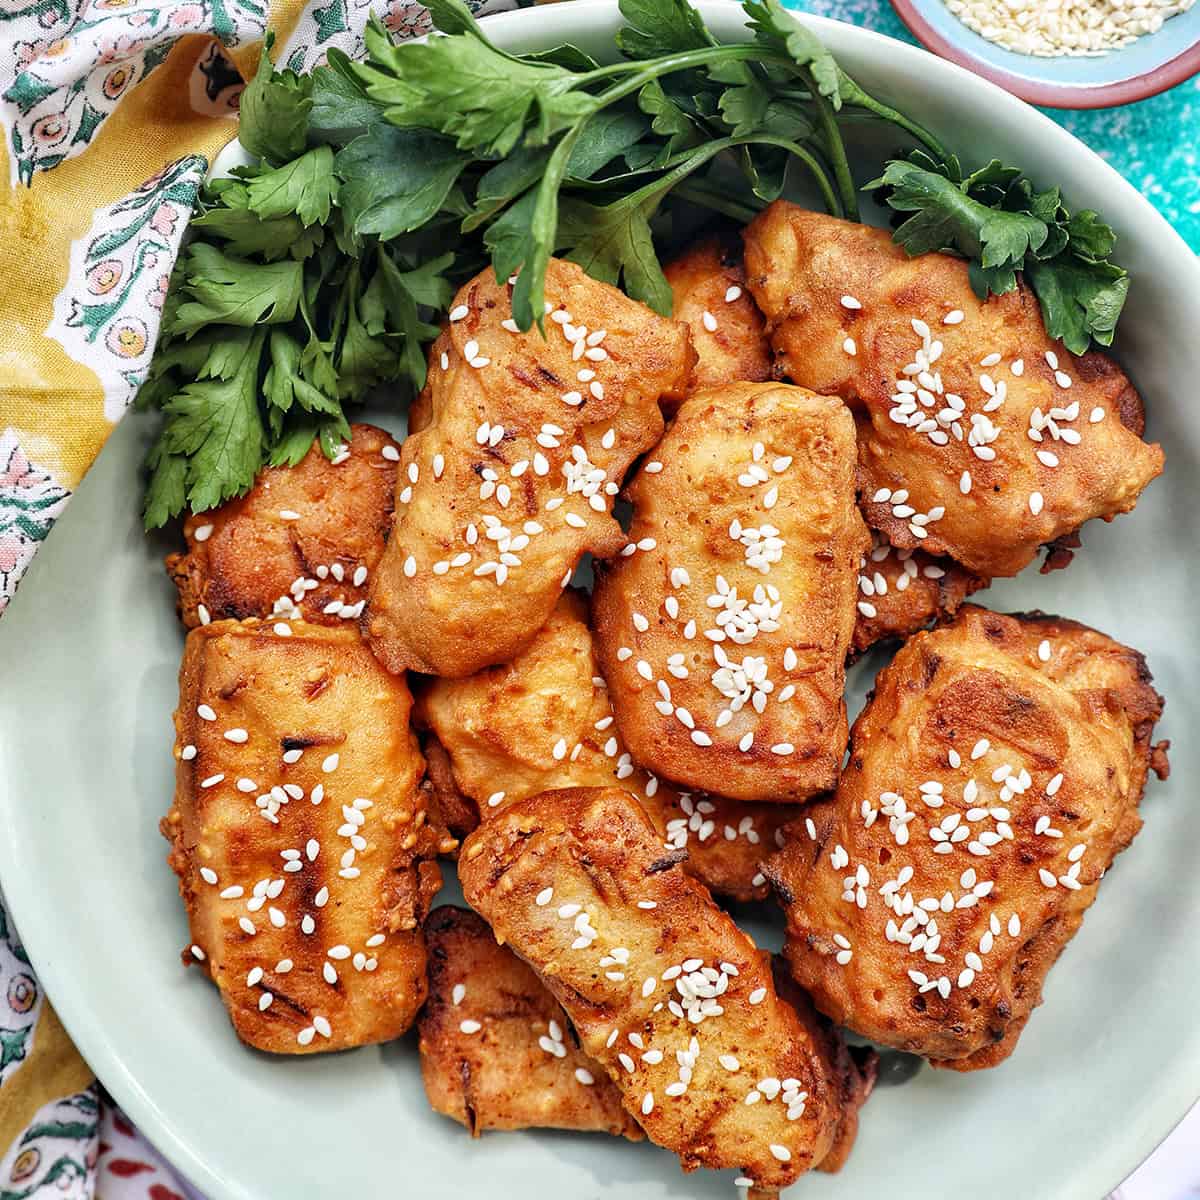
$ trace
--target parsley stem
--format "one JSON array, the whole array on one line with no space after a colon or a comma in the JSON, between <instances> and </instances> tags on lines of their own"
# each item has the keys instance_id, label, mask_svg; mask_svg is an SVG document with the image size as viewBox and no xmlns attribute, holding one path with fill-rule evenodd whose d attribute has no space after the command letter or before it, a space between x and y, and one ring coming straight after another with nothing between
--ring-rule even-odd
<instances>
[{"instance_id":1,"label":"parsley stem","mask_svg":"<svg viewBox=\"0 0 1200 1200\"><path fill-rule=\"evenodd\" d=\"M949 151L926 129L897 110L873 97L843 71L839 70L839 89L844 104L861 108L905 130L930 150L943 163L948 163L951 157Z\"/></svg>"},{"instance_id":2,"label":"parsley stem","mask_svg":"<svg viewBox=\"0 0 1200 1200\"><path fill-rule=\"evenodd\" d=\"M719 213L743 225L750 223L758 214L760 210L734 201L708 186L703 180L685 180L674 187L675 194L686 200Z\"/></svg>"},{"instance_id":3,"label":"parsley stem","mask_svg":"<svg viewBox=\"0 0 1200 1200\"><path fill-rule=\"evenodd\" d=\"M831 103L820 91L810 69L802 68L801 74L808 84L812 102L816 110L821 140L831 163L838 188L845 217L856 222L860 220L856 190L847 159L844 144Z\"/></svg>"},{"instance_id":4,"label":"parsley stem","mask_svg":"<svg viewBox=\"0 0 1200 1200\"><path fill-rule=\"evenodd\" d=\"M788 65L791 60L766 50L760 45L752 43L733 43L685 51L655 59L624 61L597 68L577 75L577 85L585 85L594 81L639 71L634 89L659 76L716 62L747 60Z\"/></svg>"}]
</instances>

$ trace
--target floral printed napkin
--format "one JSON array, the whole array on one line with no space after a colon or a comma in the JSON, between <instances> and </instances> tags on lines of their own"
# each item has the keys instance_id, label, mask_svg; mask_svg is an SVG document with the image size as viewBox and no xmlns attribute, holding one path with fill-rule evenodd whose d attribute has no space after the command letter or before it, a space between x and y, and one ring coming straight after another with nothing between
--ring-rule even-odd
<instances>
[{"instance_id":1,"label":"floral printed napkin","mask_svg":"<svg viewBox=\"0 0 1200 1200\"><path fill-rule=\"evenodd\" d=\"M276 61L300 70L313 66L333 45L355 55L372 6L395 34L413 36L429 30L427 11L408 0L82 0L0 0L0 282L0 614L40 544L146 375L175 255L209 162L236 133L238 99L268 25L278 34ZM57 1197L73 1200L184 1200L192 1194L109 1101L63 1030L38 983L0 896L0 1200ZM515 7L515 0L469 0L480 13Z\"/></svg>"},{"instance_id":2,"label":"floral printed napkin","mask_svg":"<svg viewBox=\"0 0 1200 1200\"><path fill-rule=\"evenodd\" d=\"M315 65L331 46L361 54L363 26L372 7L396 35L426 33L428 13L413 0L0 0L0 342L0 614L33 555L146 375L172 265L202 180L214 155L235 135L238 98L268 25L278 34L276 61L299 70ZM0 896L0 1200L39 1200L52 1196L93 1200L187 1200L195 1195L136 1133L95 1082L43 994ZM1184 85L1151 124L1169 129L1180 172L1195 171L1194 86ZM792 0L798 6L898 32L883 0ZM1198 205L1169 210L1195 192L1146 174L1142 189L1194 234ZM469 0L483 14L529 0ZM1137 106L1113 118L1112 130L1129 128ZM1143 159L1116 163L1134 175ZM1145 142L1130 132L1130 155ZM1175 135L1191 126L1191 143Z\"/></svg>"}]
</instances>

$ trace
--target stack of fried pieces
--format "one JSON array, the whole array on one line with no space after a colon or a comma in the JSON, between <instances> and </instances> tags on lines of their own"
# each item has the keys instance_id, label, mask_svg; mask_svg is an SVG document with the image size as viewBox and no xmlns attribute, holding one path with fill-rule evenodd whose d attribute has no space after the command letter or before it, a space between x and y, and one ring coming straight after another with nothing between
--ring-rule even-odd
<instances>
[{"instance_id":1,"label":"stack of fried pieces","mask_svg":"<svg viewBox=\"0 0 1200 1200\"><path fill-rule=\"evenodd\" d=\"M294 469L266 469L246 497L185 521L186 551L168 560L188 634L181 677L175 803L163 824L192 926L185 960L209 972L245 1042L278 1053L329 1051L397 1037L416 1022L429 1102L472 1131L548 1126L648 1138L677 1154L684 1169L738 1167L741 1184L766 1193L845 1160L876 1071L874 1051L848 1048L838 1026L960 1071L992 1066L1007 1057L1114 856L1135 837L1147 771L1166 775L1165 746L1151 743L1162 705L1139 653L1073 621L1037 614L1001 615L964 602L993 577L1015 575L1049 546L1045 569L1066 564L1085 520L1127 512L1163 465L1129 380L1103 355L1072 356L1049 339L1028 291L978 301L964 262L933 254L911 261L883 233L776 202L740 235L703 241L670 269L676 319L665 319L566 262L550 262L543 332L516 329L508 284L480 274L457 295L402 443L361 424L331 461L316 448ZM712 896L783 904L788 933L782 958L760 951ZM843 697L847 661L882 639L903 641L851 730ZM455 858L469 910L429 906L441 883L438 856ZM585 554L596 563L591 596L570 586ZM633 505L627 533L612 514L620 493Z\"/></svg>"}]
</instances>

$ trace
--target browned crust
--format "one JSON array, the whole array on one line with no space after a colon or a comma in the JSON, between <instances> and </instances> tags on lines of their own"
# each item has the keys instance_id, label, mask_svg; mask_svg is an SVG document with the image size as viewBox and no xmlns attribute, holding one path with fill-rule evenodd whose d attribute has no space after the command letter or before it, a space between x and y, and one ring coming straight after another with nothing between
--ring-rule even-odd
<instances>
[{"instance_id":1,"label":"browned crust","mask_svg":"<svg viewBox=\"0 0 1200 1200\"><path fill-rule=\"evenodd\" d=\"M366 598L366 586L353 583L357 570L365 567L368 579L379 561L392 518L399 444L382 430L368 424L354 424L348 444L349 457L335 467L316 443L296 467L263 468L249 493L214 510L186 516L183 528L187 551L166 556L166 569L178 591L178 615L189 630L203 623L201 606L210 620L271 617L278 600L295 601L304 619L314 624L343 625L346 617L323 611L336 601L352 607ZM298 579L309 583L298 602L293 586ZM299 519L285 520L280 512L297 512ZM340 581L329 571L332 567L343 576ZM209 535L198 541L197 530ZM396 460L383 456L385 448Z\"/></svg>"},{"instance_id":2,"label":"browned crust","mask_svg":"<svg viewBox=\"0 0 1200 1200\"><path fill-rule=\"evenodd\" d=\"M431 825L418 784L423 763L407 724L411 701L405 681L382 672L354 629L293 624L287 638L258 623L224 621L192 630L185 646L177 714L175 803L160 827L171 843L170 859L202 961L186 950L183 960L206 971L219 988L238 1036L256 1048L276 1053L312 1053L390 1040L409 1028L425 996L425 948L419 925L441 883L434 856L445 834ZM344 809L361 799L360 848L347 863L360 877L344 878L342 858L351 848ZM267 798L272 787L300 789L277 808L275 824L265 819L255 795ZM265 879L281 889L254 904L254 887ZM298 852L299 870L288 870L282 853ZM284 763L282 754L301 749L300 761ZM235 786L243 778L257 784L249 793ZM216 720L202 718L199 705L211 706ZM226 739L225 732L241 729L243 741ZM325 794L318 804L310 799L319 784ZM319 1032L318 1017L329 1021L329 1034ZM242 889L240 897L220 894L233 886ZM260 968L262 980L246 982Z\"/></svg>"},{"instance_id":3,"label":"browned crust","mask_svg":"<svg viewBox=\"0 0 1200 1200\"><path fill-rule=\"evenodd\" d=\"M763 317L746 286L740 237L732 232L703 238L663 268L673 293L673 318L688 325L697 357L691 381L692 392L739 381L765 382L772 378L772 360ZM731 289L738 289L736 299L725 300Z\"/></svg>"},{"instance_id":4,"label":"browned crust","mask_svg":"<svg viewBox=\"0 0 1200 1200\"><path fill-rule=\"evenodd\" d=\"M578 560L587 552L601 558L620 552L626 538L611 514L613 495L630 464L658 441L663 427L659 399L685 389L694 358L687 330L586 274L574 264L551 259L546 271L546 296L554 307L542 330L513 333L510 284L497 284L490 267L461 288L451 311L466 314L447 325L430 350L429 384L416 409L417 426L402 448L394 528L376 574L362 627L380 661L391 671L411 670L459 678L518 654L546 621ZM584 336L602 339L585 349Z\"/></svg>"},{"instance_id":5,"label":"browned crust","mask_svg":"<svg viewBox=\"0 0 1200 1200\"><path fill-rule=\"evenodd\" d=\"M780 200L760 214L745 232L747 283L767 318L778 374L823 393L839 396L857 412L865 517L895 545L951 557L981 577L1011 576L1033 561L1042 545L1051 544L1093 518L1110 519L1133 508L1142 490L1162 471L1163 450L1140 439L1145 423L1136 391L1119 366L1097 351L1077 358L1047 336L1037 299L1022 280L1013 291L981 302L972 291L966 261L941 253L909 258L888 232L810 212ZM934 392L963 401L965 417L919 431L898 420L897 381L923 344L913 322L924 322L938 346ZM896 516L891 505L871 499L879 491L908 491L900 505L917 515L943 511L915 534L912 514ZM980 458L970 444L976 419L992 421L996 435ZM945 404L926 388L922 420L933 420ZM968 494L959 492L964 469L972 476ZM997 407L987 408L1000 385L1006 390ZM1029 426L1038 420L1040 441L1030 439ZM854 341L854 354L844 349L847 336ZM1038 451L1054 455L1049 463L1037 457ZM1053 414L1053 429L1039 422Z\"/></svg>"},{"instance_id":6,"label":"browned crust","mask_svg":"<svg viewBox=\"0 0 1200 1200\"><path fill-rule=\"evenodd\" d=\"M764 867L788 914L787 956L796 977L824 1013L875 1041L926 1056L936 1065L967 1071L997 1064L1012 1053L1022 1028L1041 999L1044 977L1082 921L1105 871L1141 828L1137 810L1148 770L1165 771L1165 745L1152 745L1153 728L1163 709L1141 654L1077 622L1036 614L1001 615L967 604L948 625L913 637L877 679L873 697L852 731L850 761L835 796L816 804L785 832L785 847ZM953 908L927 914L938 921L942 965L884 933L886 923L909 920L918 934L923 927L886 906L878 889L910 866L915 873L896 893L920 900L950 895ZM885 813L867 825L861 806L880 808L885 790L908 797L907 842L899 842ZM1029 771L1030 784L1006 798L990 773L1005 765ZM863 908L842 898L845 877L854 877L862 864L870 874ZM929 831L936 827L946 842L958 819L971 842L940 855ZM969 869L992 889L963 909L956 904L975 884L959 877ZM909 978L908 970L952 980L945 997ZM918 785L928 780L942 785L941 804L931 807L918 798ZM1084 845L1073 889L1061 881L1073 868L1069 853ZM849 941L853 958L836 965L837 935ZM958 980L968 953L980 955L973 978ZM975 761L970 755L983 738L990 744ZM976 852L981 834L999 838ZM976 780L976 794L963 795L968 778ZM962 767L949 764L950 750L958 752ZM1049 888L1038 872L1045 870L1056 882Z\"/></svg>"},{"instance_id":7,"label":"browned crust","mask_svg":"<svg viewBox=\"0 0 1200 1200\"><path fill-rule=\"evenodd\" d=\"M986 587L989 581L974 574L948 558L931 556L919 550L899 550L890 546L882 535L876 532L873 547L861 563L855 625L851 648L852 661L878 642L902 641L922 629L954 615L970 595ZM882 578L887 591L878 591L878 582Z\"/></svg>"},{"instance_id":8,"label":"browned crust","mask_svg":"<svg viewBox=\"0 0 1200 1200\"><path fill-rule=\"evenodd\" d=\"M708 892L678 869L678 856L664 856L654 830L633 797L618 789L577 789L543 794L511 806L480 827L464 845L459 874L467 901L492 925L497 936L532 966L569 1014L585 1051L606 1069L650 1139L678 1154L683 1167L738 1167L760 1187L784 1187L829 1154L841 1116L841 1084L829 1076L819 1041L775 991L769 960L712 901ZM696 958L706 965L727 964L734 969L719 999L723 1012L696 1023L670 1009L677 984L660 979L668 966ZM767 1077L794 1081L808 1094L802 1111L792 1120L778 1099L747 1106L745 1096ZM700 1046L685 1097L672 1097L664 1090L679 1073L674 1050L687 1047L694 1036ZM574 946L581 925L574 908L563 904L579 904L596 936L587 946ZM664 1060L655 1065L632 1054L661 1049ZM596 963L611 962L614 947L626 955L620 971ZM718 1060L722 1054L736 1054L736 1070ZM768 1145L787 1148L787 1161L781 1161ZM656 1097L649 1113L641 1105L648 1091ZM541 905L535 898L552 889Z\"/></svg>"},{"instance_id":9,"label":"browned crust","mask_svg":"<svg viewBox=\"0 0 1200 1200\"><path fill-rule=\"evenodd\" d=\"M429 997L419 1019L422 1078L431 1107L465 1126L474 1137L487 1130L550 1128L604 1133L642 1140L641 1128L623 1109L619 1092L600 1067L583 1053L563 1009L528 967L496 941L486 923L475 913L451 905L432 909L424 925L428 948ZM549 1053L542 1044L548 1039L562 1049ZM464 1033L462 1022L474 1022L481 1028ZM581 1083L577 1070L594 1082Z\"/></svg>"},{"instance_id":10,"label":"browned crust","mask_svg":"<svg viewBox=\"0 0 1200 1200\"><path fill-rule=\"evenodd\" d=\"M635 511L629 539L643 548L598 569L592 610L598 657L622 735L637 762L683 787L714 790L743 801L800 801L834 784L848 733L844 704L845 660L853 630L859 559L870 541L855 504L853 424L842 403L789 385L741 383L694 394L687 400L655 453L661 472L640 471L627 490ZM778 590L780 608L775 629L760 629L750 644L708 639L724 636L711 602L725 583L743 605L770 586ZM735 712L711 681L722 652L736 664L747 656L763 659L773 691L761 712L748 702ZM748 562L744 546L729 531L770 525L785 543L780 559L764 573ZM762 451L766 480L754 488L740 484L757 446ZM668 660L681 654L687 677L676 675ZM685 567L690 582L676 585L672 572ZM674 709L660 708L665 685ZM724 708L732 718L719 726ZM688 620L697 624L688 640Z\"/></svg>"},{"instance_id":11,"label":"browned crust","mask_svg":"<svg viewBox=\"0 0 1200 1200\"><path fill-rule=\"evenodd\" d=\"M759 868L760 859L775 847L777 831L797 814L794 806L775 803L748 803L700 793L683 793L634 764L613 722L612 706L596 661L584 597L569 589L532 643L507 665L491 667L463 680L434 679L417 695L416 720L429 728L426 744L429 781L444 805L446 823L465 836L477 821L518 800L550 789L618 785L635 794L667 847L687 850L685 870L715 891L740 900L764 899L769 891ZM456 814L463 803L471 805L471 813Z\"/></svg>"},{"instance_id":12,"label":"browned crust","mask_svg":"<svg viewBox=\"0 0 1200 1200\"><path fill-rule=\"evenodd\" d=\"M449 755L433 733L425 732L419 740L426 765L426 775L421 787L427 791L430 814L436 814L437 821L451 833L456 841L461 841L479 825L479 811L476 802L461 791L456 783ZM457 858L457 845L443 852Z\"/></svg>"}]
</instances>

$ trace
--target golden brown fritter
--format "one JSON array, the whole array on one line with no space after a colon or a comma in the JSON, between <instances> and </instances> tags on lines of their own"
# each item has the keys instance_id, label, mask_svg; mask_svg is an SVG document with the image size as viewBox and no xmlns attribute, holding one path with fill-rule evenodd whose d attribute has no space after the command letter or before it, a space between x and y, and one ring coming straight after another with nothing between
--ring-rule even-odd
<instances>
[{"instance_id":1,"label":"golden brown fritter","mask_svg":"<svg viewBox=\"0 0 1200 1200\"><path fill-rule=\"evenodd\" d=\"M335 462L327 459L316 442L297 467L264 468L247 494L206 513L188 515L183 525L188 551L166 557L167 570L179 591L179 613L187 628L226 618L300 617L313 623L334 624L359 618L367 595L366 583L383 553L385 537L391 525L399 447L387 433L370 425L355 424L350 441Z\"/></svg>"},{"instance_id":2,"label":"golden brown fritter","mask_svg":"<svg viewBox=\"0 0 1200 1200\"><path fill-rule=\"evenodd\" d=\"M860 1110L872 1093L878 1077L879 1055L873 1048L848 1046L840 1030L817 1010L809 997L791 976L786 960L780 955L772 955L772 974L778 996L795 1010L797 1017L808 1032L822 1057L824 1075L836 1082L840 1099L839 1117L831 1148L815 1167L822 1172L836 1173L845 1165L857 1136Z\"/></svg>"},{"instance_id":3,"label":"golden brown fritter","mask_svg":"<svg viewBox=\"0 0 1200 1200\"><path fill-rule=\"evenodd\" d=\"M1142 404L1129 380L1111 360L1098 352L1075 357L1047 336L1037 300L1025 285L981 303L971 289L965 260L934 253L911 259L883 230L838 220L779 200L757 217L745 232L747 284L768 320L778 373L822 393L840 396L859 413L860 486L867 520L897 546L948 555L982 577L1012 576L1034 559L1040 545L1052 542L1094 517L1109 518L1132 509L1141 490L1162 471L1162 448L1142 442Z\"/></svg>"},{"instance_id":4,"label":"golden brown fritter","mask_svg":"<svg viewBox=\"0 0 1200 1200\"><path fill-rule=\"evenodd\" d=\"M598 569L593 611L598 656L623 738L637 762L684 787L720 787L722 793L741 800L800 800L834 785L845 746L844 665L854 624L859 560L870 541L854 500L854 431L850 414L840 401L787 385L742 383L695 394L682 405L673 426L628 489L635 511L629 538L636 551Z\"/></svg>"},{"instance_id":5,"label":"golden brown fritter","mask_svg":"<svg viewBox=\"0 0 1200 1200\"><path fill-rule=\"evenodd\" d=\"M786 954L796 977L826 1014L874 1041L927 1056L938 1066L969 1070L995 1065L1011 1054L1052 964L1079 927L1105 870L1141 827L1138 808L1148 768L1166 772L1165 746L1151 747L1152 729L1163 708L1140 654L1081 624L1041 615L1004 616L968 604L951 624L914 636L878 676L873 699L854 725L850 759L835 796L814 806L788 830L788 844L765 868L788 912Z\"/></svg>"},{"instance_id":6,"label":"golden brown fritter","mask_svg":"<svg viewBox=\"0 0 1200 1200\"><path fill-rule=\"evenodd\" d=\"M451 760L445 749L433 734L425 732L419 738L422 755L425 759L426 773L421 786L426 795L426 801L431 820L437 825L445 828L457 844L442 851L457 859L458 843L478 826L479 816L477 803L462 792L454 778ZM414 720L418 710L414 707Z\"/></svg>"},{"instance_id":7,"label":"golden brown fritter","mask_svg":"<svg viewBox=\"0 0 1200 1200\"><path fill-rule=\"evenodd\" d=\"M204 968L220 990L239 1038L259 1049L283 1054L333 1050L393 1039L411 1025L425 997L425 949L420 924L441 881L434 855L442 835L429 825L418 784L423 764L408 723L411 701L406 682L383 671L353 627L332 628L294 623L285 637L267 623L222 621L196 629L188 635L180 678L180 705L175 715L177 772L174 806L162 824L190 920L192 945L183 958Z\"/></svg>"},{"instance_id":8,"label":"golden brown fritter","mask_svg":"<svg viewBox=\"0 0 1200 1200\"><path fill-rule=\"evenodd\" d=\"M987 586L988 581L967 571L951 559L931 556L919 550L895 549L875 530L872 546L860 565L857 613L851 649L852 658L878 642L904 639L938 619L952 616L971 594Z\"/></svg>"},{"instance_id":9,"label":"golden brown fritter","mask_svg":"<svg viewBox=\"0 0 1200 1200\"><path fill-rule=\"evenodd\" d=\"M477 914L461 908L441 905L426 917L429 997L419 1019L421 1069L430 1107L464 1125L474 1137L489 1129L553 1128L620 1135L641 1141L641 1129L623 1107L619 1090L582 1050L562 1008L529 967L497 943L489 927Z\"/></svg>"},{"instance_id":10,"label":"golden brown fritter","mask_svg":"<svg viewBox=\"0 0 1200 1200\"><path fill-rule=\"evenodd\" d=\"M799 812L793 805L749 804L714 796L682 793L645 772L632 761L615 727L607 691L598 673L584 602L577 592L567 591L531 645L507 665L488 668L464 680L435 680L417 697L416 719L433 730L452 763L453 781L486 816L511 803L551 789L619 785L637 796L667 848L688 850L684 869L713 890L742 900L763 899L769 890L758 864L777 846L776 833ZM431 776L437 770L432 745L429 750Z\"/></svg>"},{"instance_id":11,"label":"golden brown fritter","mask_svg":"<svg viewBox=\"0 0 1200 1200\"><path fill-rule=\"evenodd\" d=\"M820 1040L776 994L769 958L712 901L707 890L679 869L677 852L664 854L658 836L634 798L619 788L548 792L508 807L477 830L464 845L459 870L466 900L491 924L497 936L530 964L570 1016L583 1050L606 1070L650 1139L679 1155L683 1168L738 1166L759 1187L784 1187L829 1154L841 1116L841 1082L831 1075Z\"/></svg>"},{"instance_id":12,"label":"golden brown fritter","mask_svg":"<svg viewBox=\"0 0 1200 1200\"><path fill-rule=\"evenodd\" d=\"M745 287L740 237L736 235L706 237L663 268L674 297L673 318L687 324L698 357L690 385L694 391L738 381L767 381L772 376L772 360L763 317Z\"/></svg>"},{"instance_id":13,"label":"golden brown fritter","mask_svg":"<svg viewBox=\"0 0 1200 1200\"><path fill-rule=\"evenodd\" d=\"M490 268L465 285L456 298L448 325L431 349L426 424L403 444L395 522L362 625L378 657L390 671L413 670L459 678L518 654L544 623L583 553L606 557L620 551L626 539L611 514L612 501L631 461L657 442L662 430L659 397L684 390L694 357L686 326L662 318L608 285L590 279L575 265L554 260L546 273L546 334L513 332L509 285L496 285Z\"/></svg>"}]
</instances>

